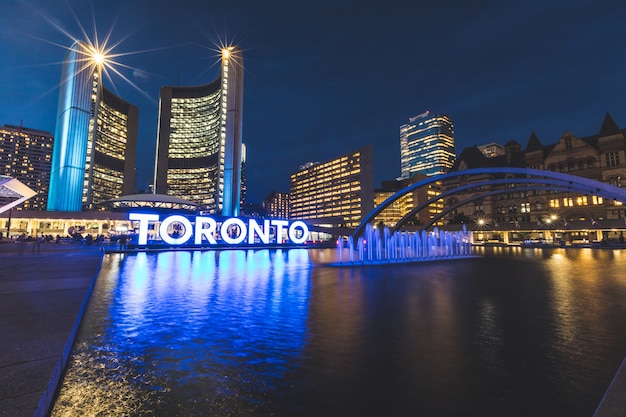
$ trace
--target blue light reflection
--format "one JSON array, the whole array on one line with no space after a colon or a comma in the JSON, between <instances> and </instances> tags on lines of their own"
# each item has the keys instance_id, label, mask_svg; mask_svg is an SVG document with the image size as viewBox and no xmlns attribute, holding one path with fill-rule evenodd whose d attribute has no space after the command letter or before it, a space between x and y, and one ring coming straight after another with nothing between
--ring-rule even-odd
<instances>
[{"instance_id":1,"label":"blue light reflection","mask_svg":"<svg viewBox=\"0 0 626 417\"><path fill-rule=\"evenodd\" d=\"M88 314L89 320L79 336L80 343L74 356L80 360L81 355L98 355L87 360L99 363L95 367L105 374L100 376L105 383L122 379L134 390L144 390L144 396L133 393L132 398L159 402L159 408L174 415L179 403L189 397L198 402L197 409L213 409L217 414L230 407L256 410L271 402L271 396L285 390L285 375L301 353L305 342L309 290L310 264L306 251L235 250L216 252L190 252L178 251L149 254L142 253L117 259L113 256L105 261ZM185 413L196 408L187 404ZM108 310L101 316L93 311ZM90 374L89 379L100 378ZM285 260L289 255L289 268ZM127 404L127 410L135 406Z\"/></svg>"}]
</instances>

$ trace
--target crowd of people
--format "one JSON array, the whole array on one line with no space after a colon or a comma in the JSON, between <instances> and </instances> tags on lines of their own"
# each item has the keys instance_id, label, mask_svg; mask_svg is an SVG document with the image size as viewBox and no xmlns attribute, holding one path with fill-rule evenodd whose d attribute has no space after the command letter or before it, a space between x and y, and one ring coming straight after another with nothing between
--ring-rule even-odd
<instances>
[{"instance_id":1,"label":"crowd of people","mask_svg":"<svg viewBox=\"0 0 626 417\"><path fill-rule=\"evenodd\" d=\"M6 238L0 231L0 243L12 242L13 243L33 243L33 253L39 253L41 244L51 243L62 244L91 245L97 245L102 246L106 244L111 245L115 245L119 244L119 249L124 250L128 249L129 236L123 234L107 236L101 234L94 236L90 234L82 235L79 231L67 236L55 235L57 236L43 234L34 236L23 233L16 237L12 237Z\"/></svg>"}]
</instances>

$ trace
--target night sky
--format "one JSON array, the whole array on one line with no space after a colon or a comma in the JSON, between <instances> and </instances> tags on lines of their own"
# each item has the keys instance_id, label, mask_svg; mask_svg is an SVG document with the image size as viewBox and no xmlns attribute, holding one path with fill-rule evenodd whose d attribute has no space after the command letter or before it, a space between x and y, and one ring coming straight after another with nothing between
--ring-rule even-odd
<instances>
[{"instance_id":1,"label":"night sky","mask_svg":"<svg viewBox=\"0 0 626 417\"><path fill-rule=\"evenodd\" d=\"M247 147L248 201L261 202L271 190L289 192L289 176L307 161L326 161L369 144L374 145L375 185L400 175L399 126L423 111L448 114L454 122L457 155L467 146L515 140L525 147L533 130L544 144L555 143L566 130L580 137L597 134L607 110L621 128L626 128L626 1L401 1L299 0L295 1L121 0L2 0L0 7L0 124L22 125L54 133L62 58L74 39L84 40L81 25L92 40L95 27L101 40L110 31L110 44L116 44L120 73L135 85L114 74L112 82L105 78L105 86L140 108L138 189L146 188L152 177L158 114L159 88L165 85L199 85L215 80L219 72L217 45L232 42L243 49L245 70L243 121L243 140Z\"/></svg>"}]
</instances>

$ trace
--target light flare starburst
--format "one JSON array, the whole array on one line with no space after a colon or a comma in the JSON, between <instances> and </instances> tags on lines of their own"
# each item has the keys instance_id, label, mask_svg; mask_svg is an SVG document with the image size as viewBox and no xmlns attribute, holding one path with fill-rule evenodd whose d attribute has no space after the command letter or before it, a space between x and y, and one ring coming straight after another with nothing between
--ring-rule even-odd
<instances>
[{"instance_id":1,"label":"light flare starburst","mask_svg":"<svg viewBox=\"0 0 626 417\"><path fill-rule=\"evenodd\" d=\"M217 41L211 40L211 46L197 45L200 47L208 50L212 52L210 59L214 61L195 78L198 79L215 67L222 64L226 61L240 68L243 68L243 63L238 58L239 58L238 54L233 54L236 43L220 39Z\"/></svg>"},{"instance_id":2,"label":"light flare starburst","mask_svg":"<svg viewBox=\"0 0 626 417\"><path fill-rule=\"evenodd\" d=\"M71 6L67 5L77 25L81 36L77 37L59 23L53 20L46 14L36 9L34 10L53 27L72 41L72 47L46 39L36 38L64 49L74 51L78 57L77 61L80 65L78 72L99 70L111 85L116 94L120 95L115 84L115 79L121 79L149 100L156 103L155 99L150 96L133 81L121 71L128 70L142 73L146 71L124 64L119 59L123 57L165 48L126 52L118 52L114 51L131 35L129 34L116 41L112 41L112 35L115 24L111 25L104 37L99 36L95 19L95 14L92 8L92 18L93 34L90 36ZM82 45L76 48L75 45Z\"/></svg>"}]
</instances>

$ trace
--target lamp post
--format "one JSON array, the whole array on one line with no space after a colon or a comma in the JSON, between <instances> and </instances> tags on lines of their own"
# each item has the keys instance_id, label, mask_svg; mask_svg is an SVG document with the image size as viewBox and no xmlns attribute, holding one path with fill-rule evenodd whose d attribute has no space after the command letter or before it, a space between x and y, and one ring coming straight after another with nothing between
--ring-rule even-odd
<instances>
[{"instance_id":1,"label":"lamp post","mask_svg":"<svg viewBox=\"0 0 626 417\"><path fill-rule=\"evenodd\" d=\"M7 223L7 238L11 239L10 238L10 230L11 220L12 212L12 208L10 208L9 211Z\"/></svg>"}]
</instances>

